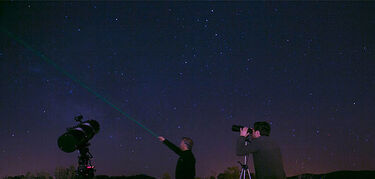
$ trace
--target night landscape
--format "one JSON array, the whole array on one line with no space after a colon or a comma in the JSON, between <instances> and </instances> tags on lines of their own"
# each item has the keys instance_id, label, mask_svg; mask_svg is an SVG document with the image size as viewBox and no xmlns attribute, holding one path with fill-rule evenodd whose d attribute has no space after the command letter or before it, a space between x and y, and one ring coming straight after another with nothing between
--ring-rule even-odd
<instances>
[{"instance_id":1,"label":"night landscape","mask_svg":"<svg viewBox=\"0 0 375 179\"><path fill-rule=\"evenodd\" d=\"M245 159L236 155L236 143L239 133L231 130L232 125L253 126L256 121L267 121L271 126L271 136L280 146L284 170L288 179L349 178L375 178L375 58L375 2L248 1L222 2L201 1L197 2L173 1L1 1L0 6L0 74L0 178L14 179L33 178L76 178L79 158L85 148L84 155L93 154L87 170L94 171L97 179L174 178L178 156L157 139L161 135L178 146L183 137L190 137L194 142L193 152L195 156L196 179L225 179L239 178L241 167L237 162ZM96 121L89 138L70 150L61 146L60 137L83 126L89 120ZM253 157L249 155L248 166L255 179Z\"/></svg>"}]
</instances>

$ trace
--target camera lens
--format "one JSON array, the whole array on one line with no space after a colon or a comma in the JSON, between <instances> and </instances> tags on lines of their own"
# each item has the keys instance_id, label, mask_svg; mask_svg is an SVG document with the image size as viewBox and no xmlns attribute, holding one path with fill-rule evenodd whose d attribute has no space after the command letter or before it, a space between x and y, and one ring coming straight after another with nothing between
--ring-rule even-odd
<instances>
[{"instance_id":1,"label":"camera lens","mask_svg":"<svg viewBox=\"0 0 375 179\"><path fill-rule=\"evenodd\" d=\"M232 131L235 132L239 132L241 128L245 127L244 126L238 125L232 125Z\"/></svg>"},{"instance_id":2,"label":"camera lens","mask_svg":"<svg viewBox=\"0 0 375 179\"><path fill-rule=\"evenodd\" d=\"M235 132L240 132L240 129L245 127L241 125L232 125L232 131ZM252 134L252 129L249 128L248 131L249 134Z\"/></svg>"}]
</instances>

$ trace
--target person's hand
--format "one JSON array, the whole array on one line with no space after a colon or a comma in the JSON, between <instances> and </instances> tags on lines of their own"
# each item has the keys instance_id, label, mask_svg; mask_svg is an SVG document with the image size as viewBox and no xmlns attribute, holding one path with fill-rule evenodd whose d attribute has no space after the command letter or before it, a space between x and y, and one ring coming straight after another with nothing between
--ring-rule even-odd
<instances>
[{"instance_id":1,"label":"person's hand","mask_svg":"<svg viewBox=\"0 0 375 179\"><path fill-rule=\"evenodd\" d=\"M248 127L243 127L245 128L241 128L240 131L240 136L247 137L249 135L248 131Z\"/></svg>"},{"instance_id":2,"label":"person's hand","mask_svg":"<svg viewBox=\"0 0 375 179\"><path fill-rule=\"evenodd\" d=\"M159 141L164 142L165 140L165 138L161 136L158 137Z\"/></svg>"}]
</instances>

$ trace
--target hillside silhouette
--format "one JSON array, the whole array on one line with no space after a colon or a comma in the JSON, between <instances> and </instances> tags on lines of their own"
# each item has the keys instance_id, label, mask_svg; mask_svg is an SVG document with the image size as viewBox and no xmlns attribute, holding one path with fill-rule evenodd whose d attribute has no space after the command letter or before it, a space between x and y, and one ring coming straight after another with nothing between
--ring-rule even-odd
<instances>
[{"instance_id":1,"label":"hillside silhouette","mask_svg":"<svg viewBox=\"0 0 375 179\"><path fill-rule=\"evenodd\" d=\"M288 177L288 179L375 179L375 171L368 171L364 170L366 171L338 171L332 172L325 174L304 174L291 177Z\"/></svg>"},{"instance_id":2,"label":"hillside silhouette","mask_svg":"<svg viewBox=\"0 0 375 179\"><path fill-rule=\"evenodd\" d=\"M375 179L375 171L365 170L363 171L337 171L324 174L303 174L295 176L287 177L287 179ZM2 179L75 179L75 170L76 170L74 166L71 166L67 168L60 167L56 168L54 174L52 175L46 172L40 172L33 174L29 172L24 175L3 177ZM228 167L226 170L216 176L204 177L196 177L196 179L238 179L240 175L240 171L239 167ZM98 175L93 179L156 179L156 177L149 176L144 174L137 174L139 175L127 176L116 176ZM172 179L171 174L165 173L160 179ZM256 179L254 173L251 173L252 179Z\"/></svg>"}]
</instances>

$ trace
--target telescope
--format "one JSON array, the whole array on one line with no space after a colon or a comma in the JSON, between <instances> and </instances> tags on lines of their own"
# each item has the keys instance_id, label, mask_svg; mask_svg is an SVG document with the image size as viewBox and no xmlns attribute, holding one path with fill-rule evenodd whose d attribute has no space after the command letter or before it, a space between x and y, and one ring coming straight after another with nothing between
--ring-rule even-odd
<instances>
[{"instance_id":1,"label":"telescope","mask_svg":"<svg viewBox=\"0 0 375 179\"><path fill-rule=\"evenodd\" d=\"M74 118L79 124L73 127L69 128L67 128L67 131L62 135L58 138L58 147L63 151L67 153L70 153L80 149L83 148L87 147L89 145L88 143L94 136L96 134L99 132L100 127L98 122L94 120L90 120L84 121L82 123L82 115L81 115Z\"/></svg>"},{"instance_id":2,"label":"telescope","mask_svg":"<svg viewBox=\"0 0 375 179\"><path fill-rule=\"evenodd\" d=\"M98 121L92 120L82 121L83 117L84 116L80 115L74 118L79 124L73 127L67 129L67 130L63 135L58 138L58 145L61 150L67 153L70 153L76 150L78 150L80 154L78 158L78 165L76 175L76 179L94 179L94 174L96 170L92 164L91 165L91 160L93 157L89 151L89 147L90 143L89 142L94 136L94 135L98 133L100 127Z\"/></svg>"}]
</instances>

